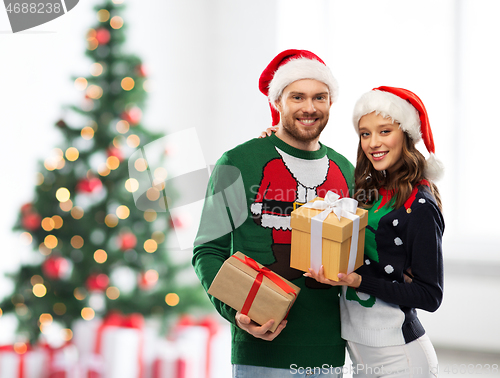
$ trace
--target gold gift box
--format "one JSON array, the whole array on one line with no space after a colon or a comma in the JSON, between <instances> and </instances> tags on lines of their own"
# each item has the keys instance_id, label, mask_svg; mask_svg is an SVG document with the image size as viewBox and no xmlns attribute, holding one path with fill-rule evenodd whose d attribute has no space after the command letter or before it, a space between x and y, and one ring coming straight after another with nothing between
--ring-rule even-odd
<instances>
[{"instance_id":1,"label":"gold gift box","mask_svg":"<svg viewBox=\"0 0 500 378\"><path fill-rule=\"evenodd\" d=\"M347 273L348 267L352 232L353 228L353 221L342 216L340 221L334 213L330 213L323 223L322 234L322 264L324 267L325 277L331 280L339 281L338 273ZM291 258L290 267L307 272L311 265L311 219L323 211L302 206L291 213L291 226L292 230L291 253ZM358 244L357 253L354 270L363 264L365 234L365 230L368 219L368 211L363 209L357 208L356 214L360 217ZM323 198L317 198L312 201L321 200Z\"/></svg>"}]
</instances>

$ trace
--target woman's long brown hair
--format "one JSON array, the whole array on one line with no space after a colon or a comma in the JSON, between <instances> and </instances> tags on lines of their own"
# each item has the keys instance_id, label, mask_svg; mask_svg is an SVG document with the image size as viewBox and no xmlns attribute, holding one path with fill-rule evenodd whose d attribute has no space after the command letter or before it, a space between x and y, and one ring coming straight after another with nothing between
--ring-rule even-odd
<instances>
[{"instance_id":1,"label":"woman's long brown hair","mask_svg":"<svg viewBox=\"0 0 500 378\"><path fill-rule=\"evenodd\" d=\"M366 207L370 207L378 198L378 190L383 187L388 190L394 192L395 198L394 209L401 207L407 201L416 185L421 181L425 179L429 181L431 193L435 198L439 208L442 210L442 205L440 195L436 185L425 177L424 172L426 165L426 161L424 157L416 147L413 141L405 131L401 158L403 163L398 170L390 175L385 176L383 172L376 171L372 164L363 151L361 147L361 141L359 142L357 156L357 162L355 170L355 191L354 198Z\"/></svg>"}]
</instances>

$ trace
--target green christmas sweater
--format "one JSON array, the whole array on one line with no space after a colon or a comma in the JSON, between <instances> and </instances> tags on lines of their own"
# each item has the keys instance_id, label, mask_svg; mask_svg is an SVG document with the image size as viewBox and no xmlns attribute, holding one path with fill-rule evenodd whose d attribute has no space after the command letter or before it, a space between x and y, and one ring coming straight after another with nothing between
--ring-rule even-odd
<instances>
[{"instance_id":1,"label":"green christmas sweater","mask_svg":"<svg viewBox=\"0 0 500 378\"><path fill-rule=\"evenodd\" d=\"M423 335L425 331L417 316L416 308L433 312L440 306L443 293L443 275L442 236L444 229L444 219L424 179L414 190L404 205L397 209L393 209L394 199L391 192L381 189L379 199L368 212L368 225L365 232L365 264L355 271L362 276L361 286L356 290L344 287L341 302L342 337L347 340L369 346L380 347L406 344Z\"/></svg>"},{"instance_id":2,"label":"green christmas sweater","mask_svg":"<svg viewBox=\"0 0 500 378\"><path fill-rule=\"evenodd\" d=\"M209 295L217 311L232 324L232 363L279 368L301 367L344 366L345 343L340 334L339 288L321 284L310 278L303 277L303 272L290 267L290 244L291 240L290 213L298 206L318 196L324 197L329 189L344 197L352 191L354 167L347 159L333 150L321 144L318 151L304 151L291 147L273 134L271 137L251 140L227 152L219 159L211 176L199 229L195 244L192 262L203 287L207 290L225 260L239 250L300 287L301 291L287 318L287 327L272 341L265 341L252 336L235 325L235 310Z\"/></svg>"}]
</instances>

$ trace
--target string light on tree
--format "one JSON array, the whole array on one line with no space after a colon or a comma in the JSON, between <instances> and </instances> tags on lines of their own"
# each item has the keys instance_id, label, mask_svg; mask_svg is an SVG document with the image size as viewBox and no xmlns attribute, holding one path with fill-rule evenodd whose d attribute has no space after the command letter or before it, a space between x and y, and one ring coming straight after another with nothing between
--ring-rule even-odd
<instances>
[{"instance_id":1,"label":"string light on tree","mask_svg":"<svg viewBox=\"0 0 500 378\"><path fill-rule=\"evenodd\" d=\"M124 251L135 248L137 244L137 239L135 235L133 233L129 232L124 232L119 235L118 240L118 245L121 250Z\"/></svg>"},{"instance_id":2,"label":"string light on tree","mask_svg":"<svg viewBox=\"0 0 500 378\"><path fill-rule=\"evenodd\" d=\"M91 292L95 291L100 292L104 292L107 288L109 285L109 278L106 274L102 273L98 273L100 274L94 274L90 275L87 279L86 284L87 289Z\"/></svg>"},{"instance_id":3,"label":"string light on tree","mask_svg":"<svg viewBox=\"0 0 500 378\"><path fill-rule=\"evenodd\" d=\"M104 68L102 64L100 63L94 63L90 66L90 70L89 70L92 76L98 76L102 74L104 70Z\"/></svg>"},{"instance_id":4,"label":"string light on tree","mask_svg":"<svg viewBox=\"0 0 500 378\"><path fill-rule=\"evenodd\" d=\"M153 289L156 285L158 281L159 277L159 275L157 271L153 269L150 269L145 272L142 272L139 276L139 287L143 290L149 290Z\"/></svg>"},{"instance_id":5,"label":"string light on tree","mask_svg":"<svg viewBox=\"0 0 500 378\"><path fill-rule=\"evenodd\" d=\"M84 178L78 181L76 188L77 192L88 193L93 193L98 191L102 189L102 183L100 179L96 177L93 177L89 179L88 178Z\"/></svg>"},{"instance_id":6,"label":"string light on tree","mask_svg":"<svg viewBox=\"0 0 500 378\"><path fill-rule=\"evenodd\" d=\"M128 108L121 114L121 118L126 121L132 126L138 125L140 122L142 118L142 110L137 106L132 106Z\"/></svg>"},{"instance_id":7,"label":"string light on tree","mask_svg":"<svg viewBox=\"0 0 500 378\"><path fill-rule=\"evenodd\" d=\"M67 259L63 257L59 256L51 256L46 259L42 265L42 271L45 277L56 280L66 279L69 278L69 274L72 266L72 263Z\"/></svg>"},{"instance_id":8,"label":"string light on tree","mask_svg":"<svg viewBox=\"0 0 500 378\"><path fill-rule=\"evenodd\" d=\"M129 91L133 89L135 85L135 82L133 78L129 77L124 77L121 82L121 86L124 90Z\"/></svg>"},{"instance_id":9,"label":"string light on tree","mask_svg":"<svg viewBox=\"0 0 500 378\"><path fill-rule=\"evenodd\" d=\"M99 44L104 45L105 45L110 41L111 37L110 33L107 29L103 28L99 28L96 30L95 37L95 38Z\"/></svg>"},{"instance_id":10,"label":"string light on tree","mask_svg":"<svg viewBox=\"0 0 500 378\"><path fill-rule=\"evenodd\" d=\"M100 9L97 13L97 18L99 22L107 22L110 18L110 14L108 10L106 9Z\"/></svg>"}]
</instances>

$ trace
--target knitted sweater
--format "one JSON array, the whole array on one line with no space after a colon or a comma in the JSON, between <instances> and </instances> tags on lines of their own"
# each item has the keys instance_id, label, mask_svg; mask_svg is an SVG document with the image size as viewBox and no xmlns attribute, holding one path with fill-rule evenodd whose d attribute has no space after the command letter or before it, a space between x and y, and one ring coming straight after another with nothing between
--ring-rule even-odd
<instances>
[{"instance_id":1,"label":"knitted sweater","mask_svg":"<svg viewBox=\"0 0 500 378\"><path fill-rule=\"evenodd\" d=\"M232 324L232 363L279 368L302 367L340 366L344 364L345 342L340 335L339 289L318 283L312 279L303 277L303 272L290 268L290 244L291 240L290 213L298 205L317 196L323 197L330 189L346 197L352 188L354 168L348 160L333 150L321 144L319 151L304 151L291 147L274 135L270 137L251 140L223 154L212 173L194 250L192 262L203 287L207 290L224 261L237 251L244 253L299 286L301 290L287 318L287 327L272 341L265 341L254 337L235 325L235 310L209 295L217 311ZM213 193L224 191L225 202L217 201ZM223 235L217 227L223 224L230 224L229 231ZM221 211L219 203L227 204ZM243 186L241 190L236 190L239 184Z\"/></svg>"},{"instance_id":2,"label":"knitted sweater","mask_svg":"<svg viewBox=\"0 0 500 378\"><path fill-rule=\"evenodd\" d=\"M443 293L443 264L441 244L444 222L442 215L424 180L424 185L417 186L404 206L392 210L393 200L388 192L382 189L378 200L369 211L365 240L365 264L356 271L363 278L360 287L356 290L344 287L341 302L342 337L347 340L369 346L378 347L400 345L411 342L424 334L424 329L417 316L416 308L434 312L440 305ZM405 283L404 274L413 278L411 283Z\"/></svg>"}]
</instances>

